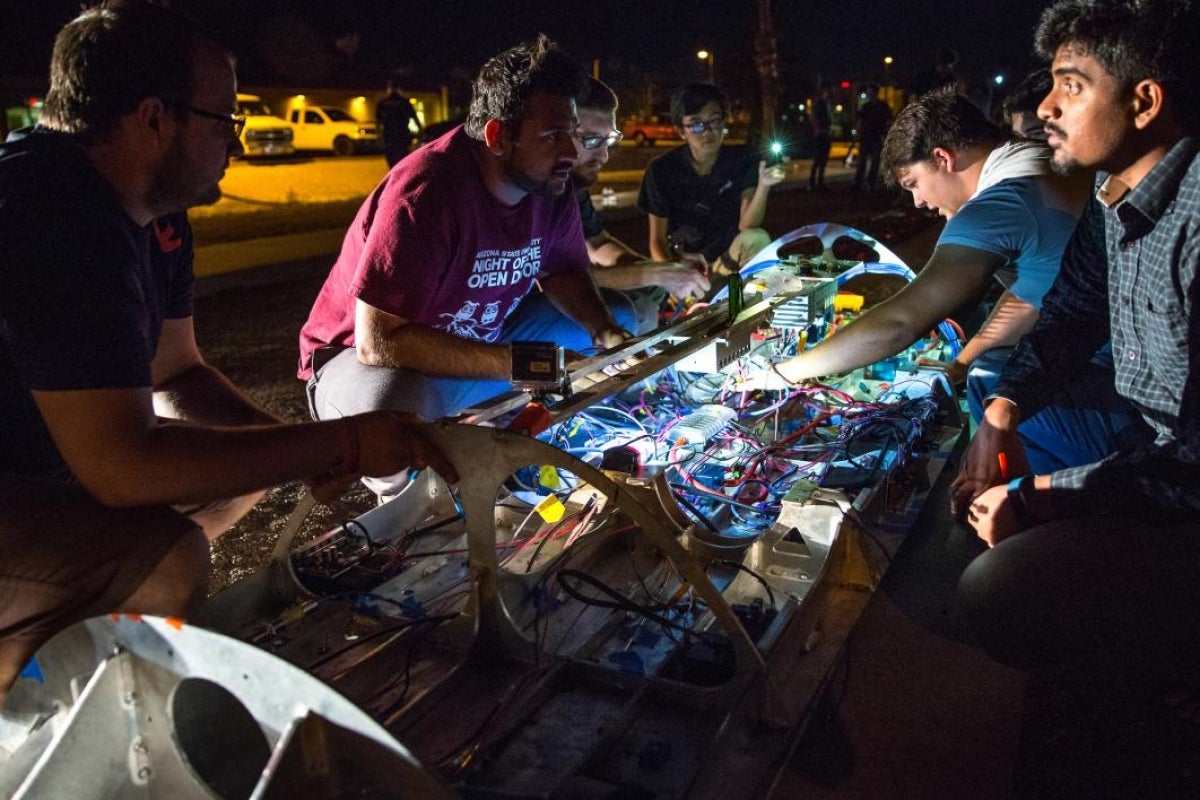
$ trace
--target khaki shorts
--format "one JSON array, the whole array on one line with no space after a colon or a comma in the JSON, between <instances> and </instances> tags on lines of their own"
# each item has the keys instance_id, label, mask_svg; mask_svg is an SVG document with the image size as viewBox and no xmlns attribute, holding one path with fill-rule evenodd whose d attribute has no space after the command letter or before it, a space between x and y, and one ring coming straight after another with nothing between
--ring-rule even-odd
<instances>
[{"instance_id":1,"label":"khaki shorts","mask_svg":"<svg viewBox=\"0 0 1200 800\"><path fill-rule=\"evenodd\" d=\"M166 507L115 509L99 504L81 488L43 479L0 474L0 639L43 638L74 622L119 608L142 584L183 537L196 534L198 528L186 516Z\"/></svg>"}]
</instances>

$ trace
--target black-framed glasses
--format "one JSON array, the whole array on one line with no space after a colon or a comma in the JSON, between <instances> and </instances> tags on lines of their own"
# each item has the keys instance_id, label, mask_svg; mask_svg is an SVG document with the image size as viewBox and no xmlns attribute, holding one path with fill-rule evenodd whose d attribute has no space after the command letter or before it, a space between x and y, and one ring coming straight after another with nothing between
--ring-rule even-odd
<instances>
[{"instance_id":1,"label":"black-framed glasses","mask_svg":"<svg viewBox=\"0 0 1200 800\"><path fill-rule=\"evenodd\" d=\"M623 133L614 130L602 135L590 134L582 134L576 133L575 137L583 149L588 150L593 150L598 148L603 144L609 148L616 146L623 140Z\"/></svg>"},{"instance_id":2,"label":"black-framed glasses","mask_svg":"<svg viewBox=\"0 0 1200 800\"><path fill-rule=\"evenodd\" d=\"M246 125L246 117L228 112L224 113L214 112L181 103L170 103L181 109L198 116L219 121L229 129L233 138L239 138Z\"/></svg>"},{"instance_id":3,"label":"black-framed glasses","mask_svg":"<svg viewBox=\"0 0 1200 800\"><path fill-rule=\"evenodd\" d=\"M710 130L721 135L728 134L728 129L725 125L725 120L723 116L714 116L707 120L684 124L681 127L686 131L695 135L701 135Z\"/></svg>"}]
</instances>

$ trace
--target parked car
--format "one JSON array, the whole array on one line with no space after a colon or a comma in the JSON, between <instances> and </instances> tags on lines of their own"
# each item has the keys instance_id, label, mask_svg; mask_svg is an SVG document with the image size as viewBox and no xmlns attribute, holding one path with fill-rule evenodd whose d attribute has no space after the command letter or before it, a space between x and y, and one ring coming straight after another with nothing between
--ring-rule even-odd
<instances>
[{"instance_id":1,"label":"parked car","mask_svg":"<svg viewBox=\"0 0 1200 800\"><path fill-rule=\"evenodd\" d=\"M357 120L340 108L329 106L307 106L290 110L288 119L294 131L294 143L296 148L302 150L330 150L337 155L346 156L361 152L380 150L381 144L378 127L375 122L365 122Z\"/></svg>"},{"instance_id":2,"label":"parked car","mask_svg":"<svg viewBox=\"0 0 1200 800\"><path fill-rule=\"evenodd\" d=\"M659 140L679 140L680 136L671 122L670 117L665 115L651 115L644 118L636 115L627 119L622 128L624 139L635 142L638 146L650 146Z\"/></svg>"},{"instance_id":3,"label":"parked car","mask_svg":"<svg viewBox=\"0 0 1200 800\"><path fill-rule=\"evenodd\" d=\"M246 117L246 124L241 136L245 157L279 156L294 154L293 129L286 121L274 115L258 95L238 93L237 98L238 114Z\"/></svg>"}]
</instances>

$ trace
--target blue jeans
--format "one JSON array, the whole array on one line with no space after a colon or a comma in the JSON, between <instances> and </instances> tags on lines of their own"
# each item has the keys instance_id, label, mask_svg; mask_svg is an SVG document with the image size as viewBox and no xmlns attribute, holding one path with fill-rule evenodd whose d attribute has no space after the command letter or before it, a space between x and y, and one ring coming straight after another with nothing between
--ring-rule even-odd
<instances>
[{"instance_id":1,"label":"blue jeans","mask_svg":"<svg viewBox=\"0 0 1200 800\"><path fill-rule=\"evenodd\" d=\"M505 380L430 376L413 370L361 365L353 348L349 348L321 363L308 383L310 411L315 419L330 419L380 409L406 411L431 420L447 416L511 390L511 384ZM551 341L567 349L586 354L593 350L591 336L578 325L558 311L541 293L531 293L505 323L498 341L505 343L516 341ZM634 305L621 293L602 290L602 296L619 325L633 331L637 324Z\"/></svg>"},{"instance_id":2,"label":"blue jeans","mask_svg":"<svg viewBox=\"0 0 1200 800\"><path fill-rule=\"evenodd\" d=\"M1153 433L1129 403L1117 393L1111 351L1106 347L1096 353L1083 373L1073 381L1060 387L1048 405L1020 424L1018 429L1033 474L1044 474L1066 468L1097 462L1124 446L1153 439ZM967 397L972 418L978 423L982 417L984 400L992 391L1013 348L1003 347L988 350L973 362L968 372Z\"/></svg>"}]
</instances>

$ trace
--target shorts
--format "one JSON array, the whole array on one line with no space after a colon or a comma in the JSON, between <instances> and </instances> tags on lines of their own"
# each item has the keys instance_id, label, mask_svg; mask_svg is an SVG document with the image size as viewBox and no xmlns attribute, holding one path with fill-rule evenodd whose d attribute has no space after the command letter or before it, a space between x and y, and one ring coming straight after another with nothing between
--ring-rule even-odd
<instances>
[{"instance_id":1,"label":"shorts","mask_svg":"<svg viewBox=\"0 0 1200 800\"><path fill-rule=\"evenodd\" d=\"M110 508L99 504L83 488L41 478L0 474L0 639L41 639L74 622L118 609L145 581L183 537L197 534L197 526L188 518L166 507Z\"/></svg>"}]
</instances>

